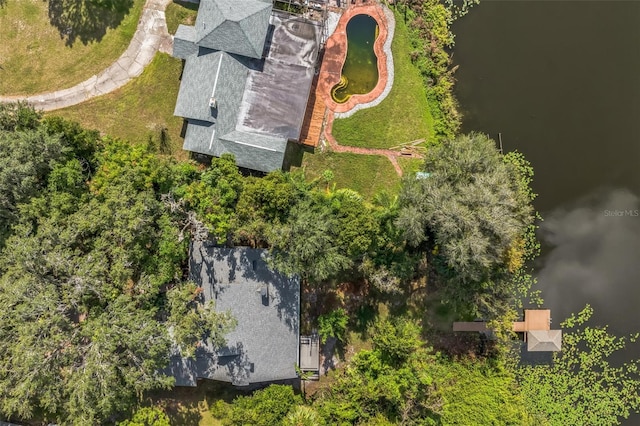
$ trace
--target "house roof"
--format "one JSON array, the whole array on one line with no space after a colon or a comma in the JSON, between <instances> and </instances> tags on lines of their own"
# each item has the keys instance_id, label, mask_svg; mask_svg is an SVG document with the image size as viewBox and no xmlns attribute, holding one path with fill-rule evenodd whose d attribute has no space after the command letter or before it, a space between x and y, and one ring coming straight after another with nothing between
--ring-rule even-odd
<instances>
[{"instance_id":1,"label":"house roof","mask_svg":"<svg viewBox=\"0 0 640 426\"><path fill-rule=\"evenodd\" d=\"M198 377L229 382L239 385L297 378L295 366L299 361L299 298L300 286L298 278L290 278L269 269L264 259L265 250L245 248L220 248L208 243L193 242L191 246L190 263L191 278L202 288L204 300L214 300L216 312L230 311L237 321L237 327L226 336L227 346L216 349L207 343L198 348L194 359L183 358L177 351L172 357L168 372L176 378L176 385L195 386Z\"/></svg>"},{"instance_id":2,"label":"house roof","mask_svg":"<svg viewBox=\"0 0 640 426\"><path fill-rule=\"evenodd\" d=\"M174 36L173 51L173 56L181 59L185 59L190 56L198 52L198 47L196 43L197 34L194 26L188 26L180 24Z\"/></svg>"},{"instance_id":3,"label":"house roof","mask_svg":"<svg viewBox=\"0 0 640 426\"><path fill-rule=\"evenodd\" d=\"M235 128L237 117L237 110L240 106L244 90L248 69L245 65L227 53L203 48L199 48L197 54L189 58L185 65L174 114L180 116L196 120L217 124L218 130L225 133ZM210 106L210 99L215 97L217 104L216 109Z\"/></svg>"},{"instance_id":4,"label":"house roof","mask_svg":"<svg viewBox=\"0 0 640 426\"><path fill-rule=\"evenodd\" d=\"M272 5L271 1L265 0L203 0L200 5L195 25L197 35L196 40L198 45L212 49L225 51L253 58L261 58L263 51Z\"/></svg>"},{"instance_id":5,"label":"house roof","mask_svg":"<svg viewBox=\"0 0 640 426\"><path fill-rule=\"evenodd\" d=\"M540 352L545 351L560 351L562 343L562 330L534 330L526 332L527 348L528 351L536 351Z\"/></svg>"},{"instance_id":6,"label":"house roof","mask_svg":"<svg viewBox=\"0 0 640 426\"><path fill-rule=\"evenodd\" d=\"M299 140L311 86L314 75L320 40L319 27L303 19L274 13L271 18L273 31L269 38L269 50L261 70L251 71L248 76L238 121L238 130L251 131L274 135L290 140Z\"/></svg>"},{"instance_id":7,"label":"house roof","mask_svg":"<svg viewBox=\"0 0 640 426\"><path fill-rule=\"evenodd\" d=\"M257 133L246 127L242 130L236 130L243 99L247 77L252 68L256 66L255 61L222 52L199 48L199 53L189 58L185 65L182 82L175 109L174 114L189 118L185 138L184 149L218 157L225 153L232 153L236 158L236 162L239 166L267 172L281 168L287 145L287 139L281 136ZM215 97L216 106L212 107L209 102Z\"/></svg>"},{"instance_id":8,"label":"house roof","mask_svg":"<svg viewBox=\"0 0 640 426\"><path fill-rule=\"evenodd\" d=\"M241 167L267 172L281 169L284 159L288 143L285 138L240 131L233 131L221 137L214 153L215 156L220 156L224 153L233 153L237 164Z\"/></svg>"},{"instance_id":9,"label":"house roof","mask_svg":"<svg viewBox=\"0 0 640 426\"><path fill-rule=\"evenodd\" d=\"M307 20L273 12L264 26L269 29L266 39L266 56L261 60L224 51L203 47L200 42L194 42L196 30L180 27L174 41L174 56L185 59L185 66L174 114L188 119L183 149L214 156L230 153L235 154L237 164L242 167L267 172L282 168L287 148L288 141L299 139L317 58L320 39L319 25ZM234 9L241 7L234 3Z\"/></svg>"}]
</instances>

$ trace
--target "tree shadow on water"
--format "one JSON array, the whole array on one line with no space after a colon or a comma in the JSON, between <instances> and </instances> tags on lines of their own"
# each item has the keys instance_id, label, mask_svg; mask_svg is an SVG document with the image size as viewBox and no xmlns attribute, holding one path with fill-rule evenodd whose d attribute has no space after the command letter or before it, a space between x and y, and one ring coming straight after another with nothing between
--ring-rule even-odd
<instances>
[{"instance_id":1,"label":"tree shadow on water","mask_svg":"<svg viewBox=\"0 0 640 426\"><path fill-rule=\"evenodd\" d=\"M104 36L109 28L116 28L127 14L133 5L133 0L49 0L48 12L50 23L58 29L61 38L66 39L66 45L71 46L78 40L85 44L95 41L100 41Z\"/></svg>"}]
</instances>

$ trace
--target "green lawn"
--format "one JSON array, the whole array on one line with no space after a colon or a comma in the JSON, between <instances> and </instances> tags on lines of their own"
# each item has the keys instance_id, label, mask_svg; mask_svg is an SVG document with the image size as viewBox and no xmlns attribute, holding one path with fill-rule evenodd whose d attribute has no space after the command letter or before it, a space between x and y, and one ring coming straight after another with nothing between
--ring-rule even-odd
<instances>
[{"instance_id":1,"label":"green lawn","mask_svg":"<svg viewBox=\"0 0 640 426\"><path fill-rule=\"evenodd\" d=\"M383 190L394 193L399 190L400 180L393 166L386 157L374 155L362 155L347 153L326 152L313 154L309 153L304 154L302 166L308 179L320 177L323 171L329 169L334 173L334 182L337 188L349 188L358 192L368 199L372 199L374 195Z\"/></svg>"},{"instance_id":2,"label":"green lawn","mask_svg":"<svg viewBox=\"0 0 640 426\"><path fill-rule=\"evenodd\" d=\"M401 16L396 16L396 27L392 48L394 63L395 80L391 91L385 100L375 107L363 110L346 119L336 119L333 124L333 134L341 145L375 148L388 148L404 143L424 139L429 142L433 136L433 121L428 104L422 78L418 69L410 62L411 47L407 28ZM303 163L307 176L311 178L320 176L323 170L329 169L333 171L337 188L351 188L370 198L383 189L395 194L400 188L400 179L388 159L384 157L330 152L321 154L304 154ZM407 158L398 158L399 163L404 173L410 173L418 170L423 160Z\"/></svg>"},{"instance_id":3,"label":"green lawn","mask_svg":"<svg viewBox=\"0 0 640 426\"><path fill-rule=\"evenodd\" d=\"M172 116L180 83L179 79L182 66L181 61L166 54L158 53L142 75L115 92L101 96L75 106L49 113L53 115L59 115L79 122L86 127L96 129L103 133L128 140L134 143L147 141L149 137L158 137L162 128L166 128L169 142L165 149L179 159L184 159L188 155L181 149L183 140L180 136L182 125L182 118Z\"/></svg>"},{"instance_id":4,"label":"green lawn","mask_svg":"<svg viewBox=\"0 0 640 426\"><path fill-rule=\"evenodd\" d=\"M125 51L133 36L144 4L144 0L113 0L109 2L86 2L82 8L75 7L71 0L48 1L38 0L8 0L0 10L0 94L5 95L33 94L70 87L98 73L110 65ZM58 7L49 7L52 3Z\"/></svg>"},{"instance_id":5,"label":"green lawn","mask_svg":"<svg viewBox=\"0 0 640 426\"><path fill-rule=\"evenodd\" d=\"M333 134L341 145L347 145L374 148L388 148L404 143L424 139L428 141L433 137L433 119L431 115L422 78L418 69L411 63L410 56L412 51L407 28L401 16L396 13L396 25L392 48L395 75L392 89L388 96L378 106L359 111L349 118L335 120L333 126Z\"/></svg>"},{"instance_id":6,"label":"green lawn","mask_svg":"<svg viewBox=\"0 0 640 426\"><path fill-rule=\"evenodd\" d=\"M170 34L175 34L179 25L179 24L190 25L194 25L199 5L194 3L179 1L174 1L167 6L165 13L168 30Z\"/></svg>"},{"instance_id":7,"label":"green lawn","mask_svg":"<svg viewBox=\"0 0 640 426\"><path fill-rule=\"evenodd\" d=\"M404 174L414 173L420 171L422 165L424 161L423 159L413 158L407 158L399 157L398 162Z\"/></svg>"}]
</instances>

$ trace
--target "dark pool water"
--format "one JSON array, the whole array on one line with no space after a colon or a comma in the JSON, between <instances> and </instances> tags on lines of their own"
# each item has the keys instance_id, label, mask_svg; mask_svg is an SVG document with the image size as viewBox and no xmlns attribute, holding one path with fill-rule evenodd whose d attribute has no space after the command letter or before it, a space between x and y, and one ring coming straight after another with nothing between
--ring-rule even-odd
<instances>
[{"instance_id":1,"label":"dark pool water","mask_svg":"<svg viewBox=\"0 0 640 426\"><path fill-rule=\"evenodd\" d=\"M610 324L610 330L618 334L640 331L640 217L633 214L640 206L640 1L574 1L483 1L452 27L456 37L453 61L458 65L456 91L464 116L463 131L480 130L496 138L501 132L505 151L520 150L531 161L535 170L534 190L540 195L535 204L545 219L539 226L544 253L535 266L545 305L551 309L554 325L589 302L595 309L593 324ZM640 344L635 344L614 360L621 361L640 357ZM636 416L623 424L640 425L640 418Z\"/></svg>"},{"instance_id":2,"label":"dark pool water","mask_svg":"<svg viewBox=\"0 0 640 426\"><path fill-rule=\"evenodd\" d=\"M348 23L346 28L348 43L347 56L343 66L341 82L332 89L332 98L339 103L346 102L352 94L367 94L374 89L378 81L377 58L374 51L374 42L378 34L378 28L376 20L370 16L361 14L353 17Z\"/></svg>"}]
</instances>

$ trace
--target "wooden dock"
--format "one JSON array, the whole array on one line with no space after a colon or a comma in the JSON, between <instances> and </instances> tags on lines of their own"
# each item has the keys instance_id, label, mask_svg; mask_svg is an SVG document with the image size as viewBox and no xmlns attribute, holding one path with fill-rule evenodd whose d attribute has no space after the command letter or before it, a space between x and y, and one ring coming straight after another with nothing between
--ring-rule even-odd
<instances>
[{"instance_id":1,"label":"wooden dock","mask_svg":"<svg viewBox=\"0 0 640 426\"><path fill-rule=\"evenodd\" d=\"M326 106L322 97L318 92L318 76L315 76L313 80L307 105L304 119L301 131L300 142L303 145L315 148L319 143L321 134L326 111Z\"/></svg>"},{"instance_id":2,"label":"wooden dock","mask_svg":"<svg viewBox=\"0 0 640 426\"><path fill-rule=\"evenodd\" d=\"M486 322L477 321L473 322L453 322L453 331L456 332L488 332L489 330Z\"/></svg>"},{"instance_id":3,"label":"wooden dock","mask_svg":"<svg viewBox=\"0 0 640 426\"><path fill-rule=\"evenodd\" d=\"M512 323L512 330L517 333L523 333L524 341L527 342L527 350L534 352L553 352L560 351L562 346L562 330L550 330L551 318L550 310L546 309L524 309L524 321L517 321ZM491 331L487 326L487 322L477 321L473 322L453 322L453 332L471 332L490 333Z\"/></svg>"},{"instance_id":4,"label":"wooden dock","mask_svg":"<svg viewBox=\"0 0 640 426\"><path fill-rule=\"evenodd\" d=\"M550 310L546 309L526 309L524 312L524 321L513 323L513 331L517 332L538 331L546 331L550 330L551 316Z\"/></svg>"}]
</instances>

